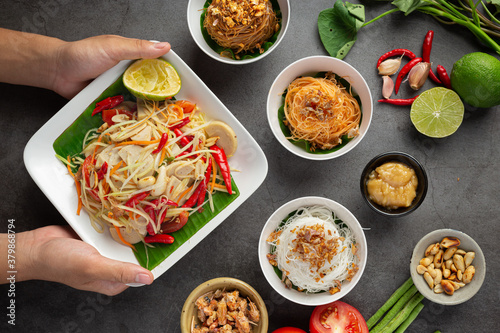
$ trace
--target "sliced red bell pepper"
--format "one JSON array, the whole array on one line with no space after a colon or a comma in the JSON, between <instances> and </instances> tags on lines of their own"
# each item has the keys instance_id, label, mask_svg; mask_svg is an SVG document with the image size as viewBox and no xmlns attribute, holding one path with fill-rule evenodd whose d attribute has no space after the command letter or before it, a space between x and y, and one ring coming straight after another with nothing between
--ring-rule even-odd
<instances>
[{"instance_id":1,"label":"sliced red bell pepper","mask_svg":"<svg viewBox=\"0 0 500 333\"><path fill-rule=\"evenodd\" d=\"M230 170L226 155L223 149L215 145L209 148L215 152L212 155L218 165L225 183L226 187L227 190L230 195L232 194L232 188Z\"/></svg>"},{"instance_id":2,"label":"sliced red bell pepper","mask_svg":"<svg viewBox=\"0 0 500 333\"><path fill-rule=\"evenodd\" d=\"M157 243L172 244L174 241L174 237L170 235L166 234L156 234L158 235L148 236L144 237L144 242L147 243Z\"/></svg>"}]
</instances>

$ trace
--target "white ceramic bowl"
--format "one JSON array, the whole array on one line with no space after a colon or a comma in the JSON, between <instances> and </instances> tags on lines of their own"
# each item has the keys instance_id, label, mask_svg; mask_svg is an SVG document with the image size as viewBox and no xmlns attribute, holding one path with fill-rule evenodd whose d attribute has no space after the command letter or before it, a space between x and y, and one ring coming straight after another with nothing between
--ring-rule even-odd
<instances>
[{"instance_id":1,"label":"white ceramic bowl","mask_svg":"<svg viewBox=\"0 0 500 333\"><path fill-rule=\"evenodd\" d=\"M266 223L260 236L258 252L260 265L264 275L271 286L281 295L289 300L302 305L315 306L326 304L340 299L349 293L359 281L364 271L367 258L367 244L365 236L361 226L353 214L343 206L332 200L321 197L303 197L291 201L285 204L273 213ZM284 283L280 279L275 272L273 267L265 256L270 252L270 245L265 241L269 236L290 213L302 207L313 206L325 206L333 211L339 219L346 223L353 233L356 240L357 253L360 260L359 265L359 269L351 281L343 281L341 291L332 295L328 291L314 294L304 292L300 292L294 289L286 288Z\"/></svg>"},{"instance_id":2,"label":"white ceramic bowl","mask_svg":"<svg viewBox=\"0 0 500 333\"><path fill-rule=\"evenodd\" d=\"M279 44L283 38L288 28L290 16L290 5L289 0L277 0L282 14L281 24L281 28L276 41L269 49L259 56L248 59L237 60L224 57L217 53L208 45L203 36L200 26L201 17L206 0L190 0L187 9L187 17L188 27L195 42L200 48L205 53L212 58L223 63L235 65L241 65L251 63L262 59L273 51Z\"/></svg>"},{"instance_id":3,"label":"white ceramic bowl","mask_svg":"<svg viewBox=\"0 0 500 333\"><path fill-rule=\"evenodd\" d=\"M478 244L468 235L460 231L452 229L438 229L424 236L417 244L414 249L410 264L410 272L414 283L418 290L424 297L433 302L444 305L456 305L465 302L474 296L480 289L485 279L486 267L485 259L482 251ZM438 294L431 290L423 277L417 273L416 268L421 260L424 256L425 251L429 245L439 242L445 237L451 237L460 238L461 244L457 247L466 251L475 251L475 257L471 264L475 267L475 274L471 282L463 287L455 291L452 296L444 293Z\"/></svg>"},{"instance_id":4,"label":"white ceramic bowl","mask_svg":"<svg viewBox=\"0 0 500 333\"><path fill-rule=\"evenodd\" d=\"M278 76L273 83L270 89L267 100L267 113L268 121L272 131L279 142L288 150L296 155L307 159L316 160L326 160L338 157L352 150L363 138L368 130L372 118L373 108L372 97L368 86L366 82L359 72L353 67L347 63L339 59L327 56L311 56L299 60L286 67ZM350 83L353 89L353 92L359 95L361 101L362 117L358 136L353 139L346 145L338 150L329 153L321 154L313 154L308 152L304 149L295 145L286 138L280 127L280 119L278 119L278 110L283 103L282 95L290 83L299 76L314 75L320 72L327 72L330 71L340 76Z\"/></svg>"}]
</instances>

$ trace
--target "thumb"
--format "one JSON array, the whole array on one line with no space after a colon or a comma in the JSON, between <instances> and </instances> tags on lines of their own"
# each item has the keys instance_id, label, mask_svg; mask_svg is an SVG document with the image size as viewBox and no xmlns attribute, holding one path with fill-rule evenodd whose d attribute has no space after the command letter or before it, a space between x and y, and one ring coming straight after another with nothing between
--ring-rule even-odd
<instances>
[{"instance_id":1,"label":"thumb","mask_svg":"<svg viewBox=\"0 0 500 333\"><path fill-rule=\"evenodd\" d=\"M102 256L100 262L96 264L96 269L99 269L99 279L107 281L117 282L125 284L140 285L150 285L154 280L154 276L150 271L138 265L113 260Z\"/></svg>"},{"instance_id":2,"label":"thumb","mask_svg":"<svg viewBox=\"0 0 500 333\"><path fill-rule=\"evenodd\" d=\"M106 36L102 47L109 57L116 61L137 59L142 58L157 58L167 53L171 47L168 42L152 42L145 40L128 38L117 36Z\"/></svg>"}]
</instances>

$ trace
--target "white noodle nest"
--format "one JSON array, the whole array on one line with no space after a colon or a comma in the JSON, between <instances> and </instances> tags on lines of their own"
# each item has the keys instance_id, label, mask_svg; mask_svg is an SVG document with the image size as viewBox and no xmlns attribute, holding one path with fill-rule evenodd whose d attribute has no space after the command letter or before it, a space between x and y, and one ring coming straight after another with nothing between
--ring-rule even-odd
<instances>
[{"instance_id":1,"label":"white noodle nest","mask_svg":"<svg viewBox=\"0 0 500 333\"><path fill-rule=\"evenodd\" d=\"M287 220L285 224L275 230L277 231L282 230L281 235L274 241L268 243L275 247L276 260L279 268L283 273L288 272L287 278L297 287L303 289L307 292L313 293L325 291L335 287L340 287L337 282L341 283L347 279L349 275L348 269L353 269L353 264L357 266L359 261L357 256L352 252L352 245L356 242L352 232L343 222L338 226L335 222L334 212L327 208L322 206L312 206L299 208L296 213ZM319 269L311 269L310 263L301 259L299 253L293 251L295 245L291 242L298 237L293 231L298 231L302 226L311 227L316 225L321 223L324 227L325 237L326 240L338 238L337 243L337 253L329 263L326 259L323 266ZM321 279L320 274L325 274Z\"/></svg>"}]
</instances>

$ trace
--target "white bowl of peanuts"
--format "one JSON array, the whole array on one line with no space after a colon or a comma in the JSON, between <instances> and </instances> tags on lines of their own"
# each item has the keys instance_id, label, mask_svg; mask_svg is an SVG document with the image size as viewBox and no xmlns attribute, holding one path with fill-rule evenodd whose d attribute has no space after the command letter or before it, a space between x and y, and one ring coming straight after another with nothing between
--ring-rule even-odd
<instances>
[{"instance_id":1,"label":"white bowl of peanuts","mask_svg":"<svg viewBox=\"0 0 500 333\"><path fill-rule=\"evenodd\" d=\"M482 251L478 244L469 236L463 232L452 229L440 229L432 232L423 237L417 244L414 249L410 265L410 272L414 283L420 293L430 301L444 305L457 305L470 299L478 292L482 285L485 277L486 269L485 259Z\"/></svg>"}]
</instances>

